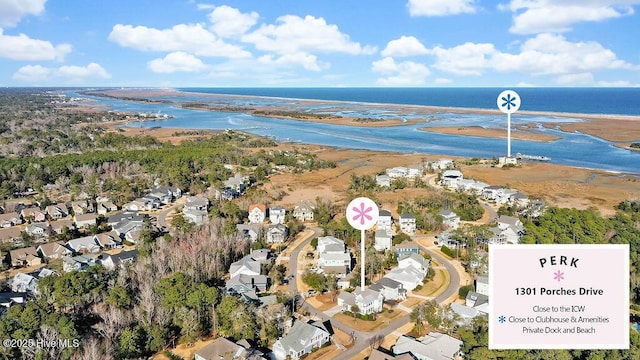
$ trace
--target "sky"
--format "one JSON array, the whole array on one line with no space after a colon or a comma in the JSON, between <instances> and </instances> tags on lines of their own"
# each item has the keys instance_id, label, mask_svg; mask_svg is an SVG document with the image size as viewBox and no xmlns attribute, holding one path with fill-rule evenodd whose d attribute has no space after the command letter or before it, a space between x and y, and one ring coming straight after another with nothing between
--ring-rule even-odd
<instances>
[{"instance_id":1,"label":"sky","mask_svg":"<svg viewBox=\"0 0 640 360\"><path fill-rule=\"evenodd\" d=\"M0 0L0 86L248 87L463 87L640 86L640 0L276 0L231 0L223 1L189 0Z\"/></svg>"}]
</instances>

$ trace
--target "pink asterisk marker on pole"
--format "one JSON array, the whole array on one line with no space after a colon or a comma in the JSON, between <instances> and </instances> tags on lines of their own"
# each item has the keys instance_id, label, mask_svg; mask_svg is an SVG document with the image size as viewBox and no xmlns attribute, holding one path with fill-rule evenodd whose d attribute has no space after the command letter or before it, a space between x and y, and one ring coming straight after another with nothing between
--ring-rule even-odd
<instances>
[{"instance_id":1,"label":"pink asterisk marker on pole","mask_svg":"<svg viewBox=\"0 0 640 360\"><path fill-rule=\"evenodd\" d=\"M373 200L365 197L360 197L353 200L348 204L346 212L347 220L352 227L361 231L361 254L360 258L361 266L361 289L365 289L365 231L373 227L377 222L379 215L379 211L377 206Z\"/></svg>"}]
</instances>

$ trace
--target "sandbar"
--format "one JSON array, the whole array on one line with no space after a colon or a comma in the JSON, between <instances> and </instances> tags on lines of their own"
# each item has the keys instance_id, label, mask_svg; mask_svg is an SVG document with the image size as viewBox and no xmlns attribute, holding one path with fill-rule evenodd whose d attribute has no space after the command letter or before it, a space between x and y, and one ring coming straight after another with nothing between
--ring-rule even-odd
<instances>
[{"instance_id":1,"label":"sandbar","mask_svg":"<svg viewBox=\"0 0 640 360\"><path fill-rule=\"evenodd\" d=\"M454 135L496 138L507 138L507 134L506 129L485 128L478 126L442 126L438 127L423 127L418 130L431 132ZM545 142L549 142L560 139L560 137L535 132L528 130L524 130L516 131L512 130L511 135L511 139Z\"/></svg>"}]
</instances>

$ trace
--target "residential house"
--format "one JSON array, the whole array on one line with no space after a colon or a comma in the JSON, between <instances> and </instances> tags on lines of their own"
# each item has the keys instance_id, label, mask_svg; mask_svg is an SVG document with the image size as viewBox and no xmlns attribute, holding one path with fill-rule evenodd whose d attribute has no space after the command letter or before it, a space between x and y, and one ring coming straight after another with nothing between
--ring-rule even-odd
<instances>
[{"instance_id":1,"label":"residential house","mask_svg":"<svg viewBox=\"0 0 640 360\"><path fill-rule=\"evenodd\" d=\"M267 232L267 243L283 243L288 235L288 228L282 224L278 223L273 225L269 225Z\"/></svg>"},{"instance_id":2,"label":"residential house","mask_svg":"<svg viewBox=\"0 0 640 360\"><path fill-rule=\"evenodd\" d=\"M403 354L397 355L389 354L390 351L382 348L373 349L371 353L367 359L370 360L415 360L415 358L409 354Z\"/></svg>"},{"instance_id":3,"label":"residential house","mask_svg":"<svg viewBox=\"0 0 640 360\"><path fill-rule=\"evenodd\" d=\"M509 203L511 198L516 194L518 193L516 190L503 188L503 189L498 190L498 191L495 198L495 202L498 204L503 205Z\"/></svg>"},{"instance_id":4,"label":"residential house","mask_svg":"<svg viewBox=\"0 0 640 360\"><path fill-rule=\"evenodd\" d=\"M463 173L458 170L445 170L441 175L441 179L440 181L441 185L447 188L453 189L457 189L458 187L458 181L463 179Z\"/></svg>"},{"instance_id":5,"label":"residential house","mask_svg":"<svg viewBox=\"0 0 640 360\"><path fill-rule=\"evenodd\" d=\"M457 190L459 191L478 196L482 196L485 188L489 186L489 185L483 182L479 182L471 179L459 179L458 182L458 186Z\"/></svg>"},{"instance_id":6,"label":"residential house","mask_svg":"<svg viewBox=\"0 0 640 360\"><path fill-rule=\"evenodd\" d=\"M266 208L265 204L251 204L248 209L248 218L250 223L258 224L263 223L266 217Z\"/></svg>"},{"instance_id":7,"label":"residential house","mask_svg":"<svg viewBox=\"0 0 640 360\"><path fill-rule=\"evenodd\" d=\"M209 344L195 352L195 360L237 360L258 360L267 359L262 352L255 349L245 340L234 342L223 337L219 337Z\"/></svg>"},{"instance_id":8,"label":"residential house","mask_svg":"<svg viewBox=\"0 0 640 360\"><path fill-rule=\"evenodd\" d=\"M418 266L412 266L416 262L410 261L405 261L402 265L400 264L383 277L394 280L402 284L404 289L408 291L414 290L418 286L423 284L423 281L426 275L426 271L424 269L424 265ZM420 257L419 255L413 254L412 255L406 255L404 259L409 259L409 256L413 257L414 256Z\"/></svg>"},{"instance_id":9,"label":"residential house","mask_svg":"<svg viewBox=\"0 0 640 360\"><path fill-rule=\"evenodd\" d=\"M134 263L137 259L138 254L138 250L131 250L127 251L123 251L117 254L110 254L104 253L100 255L96 262L101 265L108 270L112 270L120 266L125 266L126 264L130 264Z\"/></svg>"},{"instance_id":10,"label":"residential house","mask_svg":"<svg viewBox=\"0 0 640 360\"><path fill-rule=\"evenodd\" d=\"M451 229L457 229L459 226L460 218L456 213L449 210L444 210L439 213L440 216L442 216L444 225Z\"/></svg>"},{"instance_id":11,"label":"residential house","mask_svg":"<svg viewBox=\"0 0 640 360\"><path fill-rule=\"evenodd\" d=\"M520 192L516 192L516 193L511 195L508 201L508 203L517 207L518 208L524 208L528 206L530 202L530 201L529 197L525 194Z\"/></svg>"},{"instance_id":12,"label":"residential house","mask_svg":"<svg viewBox=\"0 0 640 360\"><path fill-rule=\"evenodd\" d=\"M472 291L468 291L467 295L465 298L465 305L469 307L475 308L488 303L489 300L488 295Z\"/></svg>"},{"instance_id":13,"label":"residential house","mask_svg":"<svg viewBox=\"0 0 640 360\"><path fill-rule=\"evenodd\" d=\"M364 315L373 314L381 312L383 307L384 297L381 292L375 290L370 287L364 290L359 286L355 288L354 293L351 293L344 291L339 294L338 299L338 306L344 311L349 311L353 312L355 305L357 308L357 312Z\"/></svg>"},{"instance_id":14,"label":"residential house","mask_svg":"<svg viewBox=\"0 0 640 360\"><path fill-rule=\"evenodd\" d=\"M443 158L433 162L428 165L435 171L442 170L450 169L454 167L454 160L450 159Z\"/></svg>"},{"instance_id":15,"label":"residential house","mask_svg":"<svg viewBox=\"0 0 640 360\"><path fill-rule=\"evenodd\" d=\"M72 251L65 246L63 242L59 241L55 241L39 245L36 250L38 255L44 259L48 260L61 258L64 256L72 256Z\"/></svg>"},{"instance_id":16,"label":"residential house","mask_svg":"<svg viewBox=\"0 0 640 360\"><path fill-rule=\"evenodd\" d=\"M38 208L36 207L30 207L28 208L23 208L20 213L20 214L25 221L38 222L42 222L46 221L46 214Z\"/></svg>"},{"instance_id":17,"label":"residential house","mask_svg":"<svg viewBox=\"0 0 640 360\"><path fill-rule=\"evenodd\" d=\"M406 290L401 283L390 278L383 277L375 283L370 286L369 289L376 291L382 294L385 301L402 301L406 299Z\"/></svg>"},{"instance_id":18,"label":"residential house","mask_svg":"<svg viewBox=\"0 0 640 360\"><path fill-rule=\"evenodd\" d=\"M100 215L105 215L109 213L117 211L118 209L117 205L116 205L112 202L108 200L98 201L96 208L97 208L97 213Z\"/></svg>"},{"instance_id":19,"label":"residential house","mask_svg":"<svg viewBox=\"0 0 640 360\"><path fill-rule=\"evenodd\" d=\"M249 276L256 275L256 276L261 274L261 268L262 262L255 260L250 254L237 261L231 264L229 269L230 277L231 279L239 275L245 275Z\"/></svg>"},{"instance_id":20,"label":"residential house","mask_svg":"<svg viewBox=\"0 0 640 360\"><path fill-rule=\"evenodd\" d=\"M308 221L313 221L314 217L315 206L310 200L304 200L295 205L293 213L293 217L303 222Z\"/></svg>"},{"instance_id":21,"label":"residential house","mask_svg":"<svg viewBox=\"0 0 640 360\"><path fill-rule=\"evenodd\" d=\"M205 197L195 196L188 197L183 209L183 214L186 220L190 221L196 224L203 224L208 218L208 213L209 199Z\"/></svg>"},{"instance_id":22,"label":"residential house","mask_svg":"<svg viewBox=\"0 0 640 360\"><path fill-rule=\"evenodd\" d=\"M233 277L228 280L225 285L226 290L228 293L243 294L249 292L249 291L262 292L267 290L269 286L269 280L267 276L263 275L250 275L240 274Z\"/></svg>"},{"instance_id":23,"label":"residential house","mask_svg":"<svg viewBox=\"0 0 640 360\"><path fill-rule=\"evenodd\" d=\"M95 210L92 202L90 202L86 200L79 200L71 202L71 207L73 211L74 215L89 213L94 212Z\"/></svg>"},{"instance_id":24,"label":"residential house","mask_svg":"<svg viewBox=\"0 0 640 360\"><path fill-rule=\"evenodd\" d=\"M97 224L97 214L87 213L85 214L75 214L74 217L74 221L75 225L79 228L86 228Z\"/></svg>"},{"instance_id":25,"label":"residential house","mask_svg":"<svg viewBox=\"0 0 640 360\"><path fill-rule=\"evenodd\" d=\"M504 215L501 215L497 221L497 225L500 230L503 230L503 234L505 237L506 242L515 244L519 242L520 236L524 234L524 226L522 222L518 218Z\"/></svg>"},{"instance_id":26,"label":"residential house","mask_svg":"<svg viewBox=\"0 0 640 360\"><path fill-rule=\"evenodd\" d=\"M435 332L431 332L425 336L417 339L404 335L399 337L393 349L393 354L400 354L409 353L418 359L431 360L462 360L462 354L461 350L463 342L446 334Z\"/></svg>"},{"instance_id":27,"label":"residential house","mask_svg":"<svg viewBox=\"0 0 640 360\"><path fill-rule=\"evenodd\" d=\"M318 256L318 267L326 274L336 274L337 277L342 277L349 273L351 269L351 255L343 241L331 236L319 237L317 246Z\"/></svg>"},{"instance_id":28,"label":"residential house","mask_svg":"<svg viewBox=\"0 0 640 360\"><path fill-rule=\"evenodd\" d=\"M62 220L51 221L49 224L52 231L57 234L62 234L64 231L65 226L68 230L70 230L74 228L74 224L73 220L69 219L60 219Z\"/></svg>"},{"instance_id":29,"label":"residential house","mask_svg":"<svg viewBox=\"0 0 640 360\"><path fill-rule=\"evenodd\" d=\"M180 188L173 186L157 186L159 187L155 187L152 191L154 193L161 193L166 195L170 197L169 203L170 202L171 202L178 198L182 197L182 191Z\"/></svg>"},{"instance_id":30,"label":"residential house","mask_svg":"<svg viewBox=\"0 0 640 360\"><path fill-rule=\"evenodd\" d=\"M501 190L503 190L503 187L499 186L488 186L483 189L482 195L484 199L489 200L495 200Z\"/></svg>"},{"instance_id":31,"label":"residential house","mask_svg":"<svg viewBox=\"0 0 640 360\"><path fill-rule=\"evenodd\" d=\"M378 251L383 251L390 250L392 245L392 235L386 230L382 229L378 229L375 233L374 240L374 248Z\"/></svg>"},{"instance_id":32,"label":"residential house","mask_svg":"<svg viewBox=\"0 0 640 360\"><path fill-rule=\"evenodd\" d=\"M17 272L11 280L9 280L8 285L12 292L27 293L37 293L38 289L38 280L33 276L28 274Z\"/></svg>"},{"instance_id":33,"label":"residential house","mask_svg":"<svg viewBox=\"0 0 640 360\"><path fill-rule=\"evenodd\" d=\"M96 265L95 259L93 257L85 255L78 255L73 257L68 257L66 256L62 258L63 262L63 271L67 272L76 271L83 271L87 269L92 266Z\"/></svg>"},{"instance_id":34,"label":"residential house","mask_svg":"<svg viewBox=\"0 0 640 360\"><path fill-rule=\"evenodd\" d=\"M3 243L17 243L22 241L22 232L20 228L18 227L10 227L8 228L0 228L0 242Z\"/></svg>"},{"instance_id":35,"label":"residential house","mask_svg":"<svg viewBox=\"0 0 640 360\"><path fill-rule=\"evenodd\" d=\"M454 325L462 326L471 324L472 320L479 315L482 314L478 309L464 305L460 304L454 302L450 304L450 308L453 313L457 314L458 319Z\"/></svg>"},{"instance_id":36,"label":"residential house","mask_svg":"<svg viewBox=\"0 0 640 360\"><path fill-rule=\"evenodd\" d=\"M405 254L412 253L419 254L420 252L420 248L418 244L416 242L412 241L405 241L400 244L394 246L398 258L402 257Z\"/></svg>"},{"instance_id":37,"label":"residential house","mask_svg":"<svg viewBox=\"0 0 640 360\"><path fill-rule=\"evenodd\" d=\"M52 231L47 223L31 223L25 227L25 231L26 233L35 237L46 237L50 236Z\"/></svg>"},{"instance_id":38,"label":"residential house","mask_svg":"<svg viewBox=\"0 0 640 360\"><path fill-rule=\"evenodd\" d=\"M285 222L286 211L287 210L282 207L274 207L269 209L269 218L271 223L274 224L284 224Z\"/></svg>"},{"instance_id":39,"label":"residential house","mask_svg":"<svg viewBox=\"0 0 640 360\"><path fill-rule=\"evenodd\" d=\"M131 212L144 211L152 210L153 209L153 205L151 200L143 198L138 198L123 205L122 208L127 211Z\"/></svg>"},{"instance_id":40,"label":"residential house","mask_svg":"<svg viewBox=\"0 0 640 360\"><path fill-rule=\"evenodd\" d=\"M377 224L377 229L381 229L391 231L392 227L393 219L391 214L392 213L387 210L380 210L379 212L379 216Z\"/></svg>"},{"instance_id":41,"label":"residential house","mask_svg":"<svg viewBox=\"0 0 640 360\"><path fill-rule=\"evenodd\" d=\"M32 246L24 248L16 249L10 251L11 265L14 267L24 267L40 265L42 263L42 259L38 255L36 248Z\"/></svg>"},{"instance_id":42,"label":"residential house","mask_svg":"<svg viewBox=\"0 0 640 360\"><path fill-rule=\"evenodd\" d=\"M151 199L157 199L158 203L159 201L159 206L170 204L174 200L171 192L166 192L156 191L154 190L143 197Z\"/></svg>"},{"instance_id":43,"label":"residential house","mask_svg":"<svg viewBox=\"0 0 640 360\"><path fill-rule=\"evenodd\" d=\"M391 178L389 175L383 174L381 175L376 175L376 185L382 187L390 187L391 185Z\"/></svg>"},{"instance_id":44,"label":"residential house","mask_svg":"<svg viewBox=\"0 0 640 360\"><path fill-rule=\"evenodd\" d=\"M117 232L112 230L112 231L104 233L96 234L94 237L94 241L99 245L101 249L112 249L117 248L122 246L122 241Z\"/></svg>"},{"instance_id":45,"label":"residential house","mask_svg":"<svg viewBox=\"0 0 640 360\"><path fill-rule=\"evenodd\" d=\"M158 194L158 196L152 194L148 194L139 199L145 202L147 207L147 210L151 210L160 208L163 204L163 201L166 201L168 196L162 194Z\"/></svg>"},{"instance_id":46,"label":"residential house","mask_svg":"<svg viewBox=\"0 0 640 360\"><path fill-rule=\"evenodd\" d=\"M0 292L0 306L1 306L7 309L16 304L24 304L27 300L27 294L24 292ZM1 310L0 314L3 313Z\"/></svg>"},{"instance_id":47,"label":"residential house","mask_svg":"<svg viewBox=\"0 0 640 360\"><path fill-rule=\"evenodd\" d=\"M0 214L0 228L5 228L21 224L23 223L22 219L18 213L16 212L9 212L11 213Z\"/></svg>"},{"instance_id":48,"label":"residential house","mask_svg":"<svg viewBox=\"0 0 640 360\"><path fill-rule=\"evenodd\" d=\"M92 234L91 236L87 236L70 240L66 243L66 247L68 248L76 254L97 253L100 251L100 246L96 242L95 238Z\"/></svg>"},{"instance_id":49,"label":"residential house","mask_svg":"<svg viewBox=\"0 0 640 360\"><path fill-rule=\"evenodd\" d=\"M248 239L255 242L256 241L263 236L264 232L264 227L260 224L237 224L236 227L238 234L244 238Z\"/></svg>"},{"instance_id":50,"label":"residential house","mask_svg":"<svg viewBox=\"0 0 640 360\"><path fill-rule=\"evenodd\" d=\"M399 222L400 230L406 234L411 235L415 235L416 229L416 219L414 215L406 213L402 214L401 214L399 218Z\"/></svg>"},{"instance_id":51,"label":"residential house","mask_svg":"<svg viewBox=\"0 0 640 360\"><path fill-rule=\"evenodd\" d=\"M475 289L477 293L489 296L489 285L488 276L486 275L479 275L476 280L475 283Z\"/></svg>"},{"instance_id":52,"label":"residential house","mask_svg":"<svg viewBox=\"0 0 640 360\"><path fill-rule=\"evenodd\" d=\"M231 189L238 194L241 194L245 192L246 186L245 178L241 175L240 174L236 174L232 177L231 177L224 182L224 187L230 189Z\"/></svg>"},{"instance_id":53,"label":"residential house","mask_svg":"<svg viewBox=\"0 0 640 360\"><path fill-rule=\"evenodd\" d=\"M416 178L422 176L423 170L418 168L397 167L386 170L386 174L392 179L403 178Z\"/></svg>"},{"instance_id":54,"label":"residential house","mask_svg":"<svg viewBox=\"0 0 640 360\"><path fill-rule=\"evenodd\" d=\"M50 205L45 208L45 212L51 220L55 220L63 218L69 215L69 211L65 203L60 203L58 204Z\"/></svg>"},{"instance_id":55,"label":"residential house","mask_svg":"<svg viewBox=\"0 0 640 360\"><path fill-rule=\"evenodd\" d=\"M275 342L273 346L273 355L276 360L282 360L286 359L297 360L303 356L310 353L315 349L321 347L326 343L330 341L331 334L323 324L318 322L307 323L300 321L296 321L286 336L282 337Z\"/></svg>"},{"instance_id":56,"label":"residential house","mask_svg":"<svg viewBox=\"0 0 640 360\"><path fill-rule=\"evenodd\" d=\"M422 273L424 278L427 274L430 264L430 260L425 258L420 255L413 253L409 253L398 257L398 268L404 269L405 268L412 267L416 269Z\"/></svg>"}]
</instances>

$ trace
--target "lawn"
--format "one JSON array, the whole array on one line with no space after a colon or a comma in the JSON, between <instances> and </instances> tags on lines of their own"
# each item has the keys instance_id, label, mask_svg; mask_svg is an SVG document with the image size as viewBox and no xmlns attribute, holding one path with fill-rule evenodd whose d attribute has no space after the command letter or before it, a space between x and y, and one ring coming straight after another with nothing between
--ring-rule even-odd
<instances>
[{"instance_id":1,"label":"lawn","mask_svg":"<svg viewBox=\"0 0 640 360\"><path fill-rule=\"evenodd\" d=\"M355 329L359 331L369 332L377 330L382 328L386 326L391 322L407 314L403 311L399 310L390 310L385 308L383 312L377 315L377 319L374 321L368 321L357 319L355 319L351 316L343 313L339 313L333 316L333 318L346 324Z\"/></svg>"},{"instance_id":2,"label":"lawn","mask_svg":"<svg viewBox=\"0 0 640 360\"><path fill-rule=\"evenodd\" d=\"M416 294L424 296L435 296L444 291L450 280L448 272L444 269L437 269L434 278L431 280L427 281L425 285L418 291L412 291Z\"/></svg>"}]
</instances>

